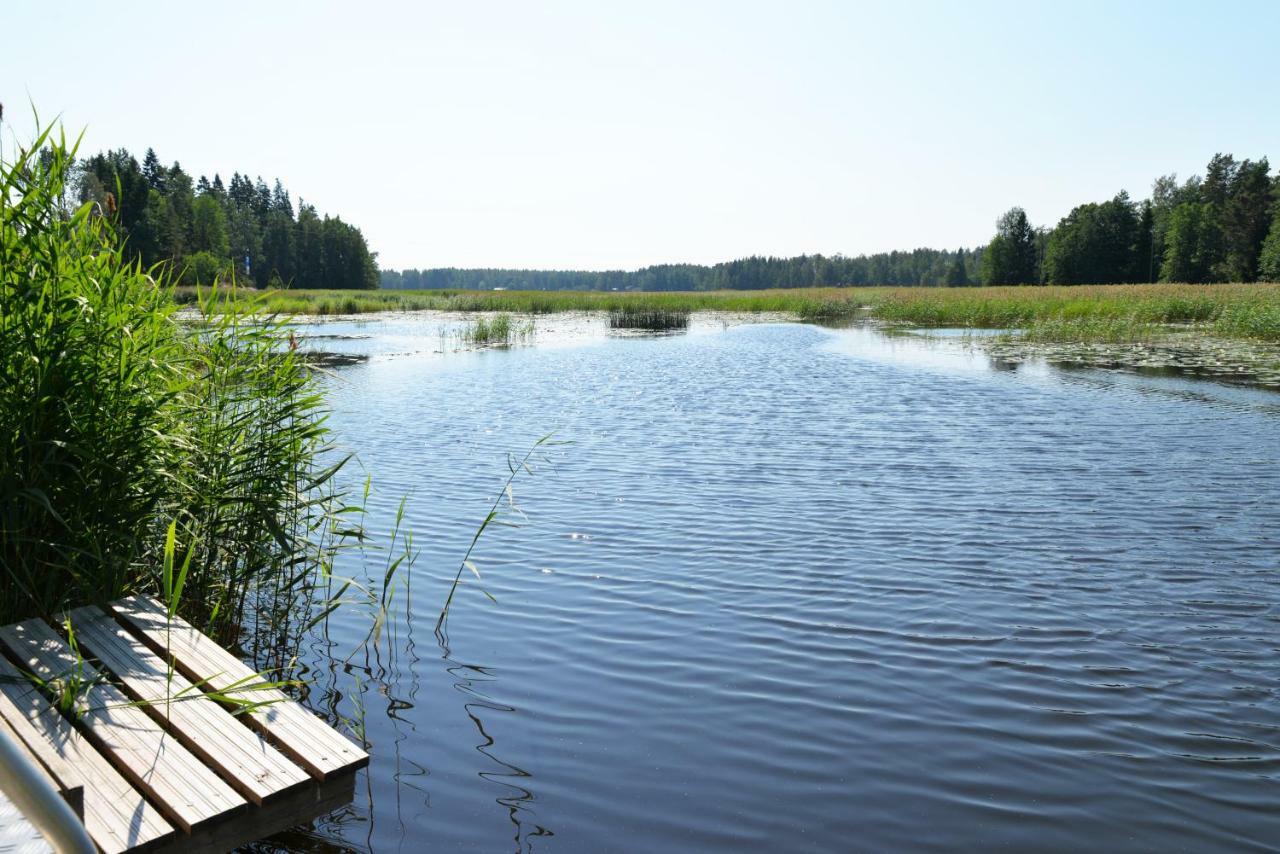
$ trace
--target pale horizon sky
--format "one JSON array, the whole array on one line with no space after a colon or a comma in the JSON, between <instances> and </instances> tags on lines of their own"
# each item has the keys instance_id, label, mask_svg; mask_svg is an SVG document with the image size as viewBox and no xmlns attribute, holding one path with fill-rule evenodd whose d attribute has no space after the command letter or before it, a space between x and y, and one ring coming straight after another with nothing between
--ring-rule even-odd
<instances>
[{"instance_id":1,"label":"pale horizon sky","mask_svg":"<svg viewBox=\"0 0 1280 854\"><path fill-rule=\"evenodd\" d=\"M148 146L194 175L239 172L283 181L292 194L361 227L382 267L500 267L626 269L666 262L713 263L749 255L858 254L918 247L952 248L986 243L1001 212L1020 204L1036 225L1052 225L1077 204L1109 198L1123 188L1140 200L1158 175L1200 173L1213 153L1279 158L1280 2L707 2L275 3L43 2L8 0L0 46L0 100L5 106L4 148L31 136L30 103L85 136L84 153L125 146L140 158Z\"/></svg>"}]
</instances>

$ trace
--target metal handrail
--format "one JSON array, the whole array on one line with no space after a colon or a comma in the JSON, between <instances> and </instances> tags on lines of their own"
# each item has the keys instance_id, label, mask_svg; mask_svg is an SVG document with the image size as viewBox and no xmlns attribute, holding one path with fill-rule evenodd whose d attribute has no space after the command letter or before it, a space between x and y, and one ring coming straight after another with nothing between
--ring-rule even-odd
<instances>
[{"instance_id":1,"label":"metal handrail","mask_svg":"<svg viewBox=\"0 0 1280 854\"><path fill-rule=\"evenodd\" d=\"M60 854L96 854L97 850L81 821L55 788L44 770L34 764L28 754L16 745L4 728L0 728L0 788L27 820L39 830L49 844Z\"/></svg>"}]
</instances>

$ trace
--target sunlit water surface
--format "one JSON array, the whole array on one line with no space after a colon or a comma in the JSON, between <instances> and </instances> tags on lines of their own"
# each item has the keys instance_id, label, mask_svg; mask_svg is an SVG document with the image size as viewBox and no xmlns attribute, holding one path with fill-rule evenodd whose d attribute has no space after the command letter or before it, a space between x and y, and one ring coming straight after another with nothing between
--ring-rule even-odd
<instances>
[{"instance_id":1,"label":"sunlit water surface","mask_svg":"<svg viewBox=\"0 0 1280 854\"><path fill-rule=\"evenodd\" d=\"M402 495L421 555L393 603L395 616L379 648L336 673L335 709L351 717L360 704L373 759L354 806L317 825L315 845L386 851L528 851L1273 850L1280 845L1280 576L1280 395L1204 382L1041 367L999 371L961 341L777 323L732 325L702 318L687 335L612 338L589 317L545 318L532 347L458 352L453 319L401 317L310 325L308 347L370 356L330 379L336 433L374 478L373 520L384 529ZM553 464L514 483L524 528L491 528L474 555L491 603L473 582L460 591L443 647L431 630L462 553L508 473L507 459L550 431L573 444L554 449ZM333 683L325 651L347 651L365 634L364 614L339 612L304 654Z\"/></svg>"}]
</instances>

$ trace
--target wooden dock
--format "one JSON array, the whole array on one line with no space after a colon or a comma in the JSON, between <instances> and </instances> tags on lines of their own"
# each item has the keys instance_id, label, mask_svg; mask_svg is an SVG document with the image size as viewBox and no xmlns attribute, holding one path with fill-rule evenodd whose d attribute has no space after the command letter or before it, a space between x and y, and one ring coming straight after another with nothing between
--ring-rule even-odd
<instances>
[{"instance_id":1,"label":"wooden dock","mask_svg":"<svg viewBox=\"0 0 1280 854\"><path fill-rule=\"evenodd\" d=\"M90 838L104 852L147 851L220 852L306 822L351 801L357 771L368 763L367 753L275 688L258 688L263 680L232 654L151 599L130 596L104 609L89 605L69 612L75 646L50 624L34 619L0 629L0 737L14 741L35 763L82 819ZM30 676L47 683L71 679L90 686L75 697L76 708L60 711ZM219 693L261 704L239 714L216 698Z\"/></svg>"}]
</instances>

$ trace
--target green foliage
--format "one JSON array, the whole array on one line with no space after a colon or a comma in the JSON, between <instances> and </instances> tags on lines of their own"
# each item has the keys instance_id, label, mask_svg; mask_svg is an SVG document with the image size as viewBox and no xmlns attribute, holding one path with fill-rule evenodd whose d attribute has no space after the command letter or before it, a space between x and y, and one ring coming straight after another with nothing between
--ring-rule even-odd
<instances>
[{"instance_id":1,"label":"green foliage","mask_svg":"<svg viewBox=\"0 0 1280 854\"><path fill-rule=\"evenodd\" d=\"M170 473L164 462L175 446L170 413L182 384L178 373L185 356L169 296L123 255L107 222L90 204L70 211L60 198L73 165L72 152L60 138L48 149L53 157L37 158L23 152L0 176L0 509L0 563L5 581L0 587L0 619L56 611L70 593L98 602L123 589L141 563Z\"/></svg>"},{"instance_id":2,"label":"green foliage","mask_svg":"<svg viewBox=\"0 0 1280 854\"><path fill-rule=\"evenodd\" d=\"M1036 236L1023 209L1014 206L997 221L997 233L988 246L982 258L982 283L988 285L1037 283L1040 279L1037 261L1037 243Z\"/></svg>"},{"instance_id":3,"label":"green foliage","mask_svg":"<svg viewBox=\"0 0 1280 854\"><path fill-rule=\"evenodd\" d=\"M1164 281L1204 282L1209 281L1253 281L1259 276L1262 250L1272 220L1273 186L1267 159L1236 161L1230 154L1217 154L1210 160L1203 181L1195 177L1179 189L1171 178L1161 179L1153 190L1153 205L1156 214L1153 224L1153 243L1162 258L1161 277Z\"/></svg>"},{"instance_id":4,"label":"green foliage","mask_svg":"<svg viewBox=\"0 0 1280 854\"><path fill-rule=\"evenodd\" d=\"M211 194L206 193L196 197L193 203L192 212L191 248L196 252L206 252L220 259L227 259L230 255L230 246L227 217L223 204Z\"/></svg>"},{"instance_id":5,"label":"green foliage","mask_svg":"<svg viewBox=\"0 0 1280 854\"><path fill-rule=\"evenodd\" d=\"M1126 193L1122 192L1112 200L1099 204L1092 203L1078 206L1059 222L1049 238L1044 263L1045 281L1052 284L1125 283L1139 281L1146 259L1139 254L1147 242L1142 237L1137 209Z\"/></svg>"},{"instance_id":6,"label":"green foliage","mask_svg":"<svg viewBox=\"0 0 1280 854\"><path fill-rule=\"evenodd\" d=\"M185 285L214 285L231 282L233 278L231 264L224 256L220 256L208 251L199 251L187 257L185 268L181 271L180 280Z\"/></svg>"},{"instance_id":7,"label":"green foliage","mask_svg":"<svg viewBox=\"0 0 1280 854\"><path fill-rule=\"evenodd\" d=\"M1185 202L1177 207L1170 217L1161 275L1162 281L1196 283L1208 281L1218 267L1222 257L1222 239L1212 205L1202 202Z\"/></svg>"},{"instance_id":8,"label":"green foliage","mask_svg":"<svg viewBox=\"0 0 1280 854\"><path fill-rule=\"evenodd\" d=\"M1223 245L1223 262L1214 276L1223 281L1253 281L1257 278L1260 253L1271 223L1271 204L1272 190L1268 161L1264 158L1256 162L1247 160L1240 162L1233 174L1226 198L1219 211Z\"/></svg>"},{"instance_id":9,"label":"green foliage","mask_svg":"<svg viewBox=\"0 0 1280 854\"><path fill-rule=\"evenodd\" d=\"M339 538L337 497L327 484L343 460L328 460L323 403L311 372L288 345L288 328L256 313L259 306L224 290L203 293L204 323L181 323L166 269L145 270L115 230L109 210L93 202L69 206L65 192L75 164L74 147L46 132L12 164L0 167L0 580L0 623L34 615L53 616L69 605L103 601L133 591L181 595L187 616L227 638L235 635L248 616L269 620L304 607L314 593L312 567L326 565ZM150 181L173 187L174 175L151 169Z\"/></svg>"},{"instance_id":10,"label":"green foliage","mask_svg":"<svg viewBox=\"0 0 1280 854\"><path fill-rule=\"evenodd\" d=\"M217 174L212 181L202 176L195 184L177 163L164 168L153 150L149 149L142 166L124 148L87 158L79 166L79 195L82 200L98 202L104 210L115 211L117 232L126 238L125 256L148 267L164 262L179 271L189 266L190 256L204 251L223 262L218 269L234 267L246 280L262 288L277 280L297 288L363 289L378 287L378 276L374 259L360 230L336 217L319 218L314 208L302 205L295 217L292 199L278 180L271 190L261 178L254 181L236 172L226 188Z\"/></svg>"},{"instance_id":11,"label":"green foliage","mask_svg":"<svg viewBox=\"0 0 1280 854\"><path fill-rule=\"evenodd\" d=\"M1277 211L1267 237L1260 252L1260 280L1270 282L1280 282L1280 206L1277 206Z\"/></svg>"},{"instance_id":12,"label":"green foliage","mask_svg":"<svg viewBox=\"0 0 1280 854\"><path fill-rule=\"evenodd\" d=\"M655 265L634 271L582 271L471 269L381 270L382 288L413 290L524 290L675 291L754 290L840 286L958 286L972 284L1104 283L1166 281L1253 281L1260 271L1262 245L1272 219L1276 182L1271 179L1267 159L1237 161L1230 155L1216 155L1210 162L1204 180L1195 175L1180 184L1173 174L1155 179L1150 199L1135 205L1123 191L1110 201L1077 206L1053 231L1032 228L1023 209L1013 208L997 222L997 233L987 246L955 253L925 248L852 257L812 255L783 258L754 256L709 266L682 264ZM1187 210L1186 205L1207 205L1203 211Z\"/></svg>"},{"instance_id":13,"label":"green foliage","mask_svg":"<svg viewBox=\"0 0 1280 854\"><path fill-rule=\"evenodd\" d=\"M511 316L506 313L499 313L491 318L482 316L473 321L463 334L464 341L474 346L508 346L515 341L526 340L533 335L534 329L532 321L521 324L513 322Z\"/></svg>"},{"instance_id":14,"label":"green foliage","mask_svg":"<svg viewBox=\"0 0 1280 854\"><path fill-rule=\"evenodd\" d=\"M954 276L957 257L966 270L977 270L982 249L947 251L923 248L905 252L892 252L852 257L811 255L783 258L754 256L709 266L685 264L649 266L636 271L576 271L479 269L381 270L380 286L387 289L426 290L491 290L497 288L525 290L642 291L648 292L733 290L870 285L947 285Z\"/></svg>"},{"instance_id":15,"label":"green foliage","mask_svg":"<svg viewBox=\"0 0 1280 854\"><path fill-rule=\"evenodd\" d=\"M970 284L965 260L965 253L959 250L948 269L942 284L951 287L958 287Z\"/></svg>"}]
</instances>

